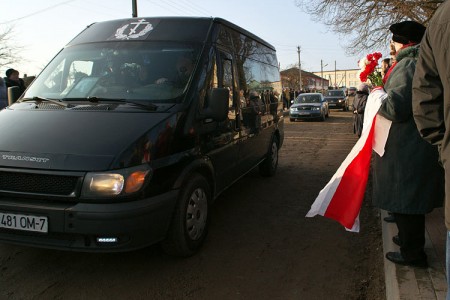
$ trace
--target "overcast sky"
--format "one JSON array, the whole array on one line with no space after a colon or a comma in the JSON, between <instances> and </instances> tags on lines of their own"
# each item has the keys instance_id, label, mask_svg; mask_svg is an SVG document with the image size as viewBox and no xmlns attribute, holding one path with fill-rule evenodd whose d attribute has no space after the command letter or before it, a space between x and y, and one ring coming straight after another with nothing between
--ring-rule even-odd
<instances>
[{"instance_id":1,"label":"overcast sky","mask_svg":"<svg viewBox=\"0 0 450 300\"><path fill-rule=\"evenodd\" d=\"M348 56L344 49L345 37L339 37L320 23L315 22L299 8L295 6L295 0L138 0L138 17L167 16L206 16L221 17L242 27L264 39L276 47L281 69L293 64L298 64L297 46L301 46L301 55L302 69L308 71L320 71L322 59L325 70L334 70L336 60L336 69L358 68L357 62L361 56ZM13 0L0 0L0 27L9 26L14 28L14 43L23 47L21 54L25 60L13 65L0 69L0 76L4 76L5 70L10 67L17 69L22 74L37 75L54 55L77 34L89 24L100 21L132 17L132 0Z\"/></svg>"}]
</instances>

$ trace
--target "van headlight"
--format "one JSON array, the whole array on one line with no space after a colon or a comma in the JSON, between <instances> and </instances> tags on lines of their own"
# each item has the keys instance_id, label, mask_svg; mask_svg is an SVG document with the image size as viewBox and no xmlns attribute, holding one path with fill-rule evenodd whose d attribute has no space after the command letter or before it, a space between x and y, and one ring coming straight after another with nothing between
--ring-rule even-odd
<instances>
[{"instance_id":1,"label":"van headlight","mask_svg":"<svg viewBox=\"0 0 450 300\"><path fill-rule=\"evenodd\" d=\"M146 178L151 176L151 168L147 165L141 165L141 166L105 172L89 172L85 175L81 195L82 198L112 197L131 194L140 191L146 182Z\"/></svg>"}]
</instances>

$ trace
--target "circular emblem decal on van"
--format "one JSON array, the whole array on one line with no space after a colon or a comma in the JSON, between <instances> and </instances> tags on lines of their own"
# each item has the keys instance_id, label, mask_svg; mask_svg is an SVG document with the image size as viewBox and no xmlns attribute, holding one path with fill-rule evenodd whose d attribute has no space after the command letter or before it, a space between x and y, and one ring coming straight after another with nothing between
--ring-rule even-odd
<instances>
[{"instance_id":1,"label":"circular emblem decal on van","mask_svg":"<svg viewBox=\"0 0 450 300\"><path fill-rule=\"evenodd\" d=\"M137 39L145 35L152 30L153 30L153 26L148 21L147 23L145 19L141 19L136 22L132 22L121 27L116 30L115 37L117 39L125 40L132 39ZM128 27L130 27L129 30L128 29L127 31Z\"/></svg>"}]
</instances>

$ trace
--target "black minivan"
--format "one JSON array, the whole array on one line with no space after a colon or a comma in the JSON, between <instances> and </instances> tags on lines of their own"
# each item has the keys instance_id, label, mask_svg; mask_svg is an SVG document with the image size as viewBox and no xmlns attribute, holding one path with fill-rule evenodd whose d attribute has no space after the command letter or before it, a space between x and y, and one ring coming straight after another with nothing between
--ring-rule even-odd
<instances>
[{"instance_id":1,"label":"black minivan","mask_svg":"<svg viewBox=\"0 0 450 300\"><path fill-rule=\"evenodd\" d=\"M161 242L163 249L171 255L188 256L196 252L205 238L210 220L209 211L214 199L231 184L257 166L264 177L274 175L278 162L278 152L284 139L280 78L275 48L251 33L223 19L209 18L168 17L164 18L136 18L94 23L73 39L47 66L18 100L0 112L0 242L49 248L96 252L126 251Z\"/></svg>"}]
</instances>

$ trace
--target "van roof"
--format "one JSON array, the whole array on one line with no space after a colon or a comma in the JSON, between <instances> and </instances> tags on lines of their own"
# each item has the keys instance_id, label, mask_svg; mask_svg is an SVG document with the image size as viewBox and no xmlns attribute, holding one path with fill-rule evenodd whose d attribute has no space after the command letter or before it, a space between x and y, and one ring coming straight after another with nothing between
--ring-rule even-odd
<instances>
[{"instance_id":1,"label":"van roof","mask_svg":"<svg viewBox=\"0 0 450 300\"><path fill-rule=\"evenodd\" d=\"M182 41L205 42L211 27L215 23L222 24L250 37L255 40L274 50L276 49L270 44L257 36L238 26L228 21L221 18L191 17L141 17L139 18L132 18L122 19L93 23L69 42L68 46L77 44L106 41L135 40L173 40Z\"/></svg>"}]
</instances>

